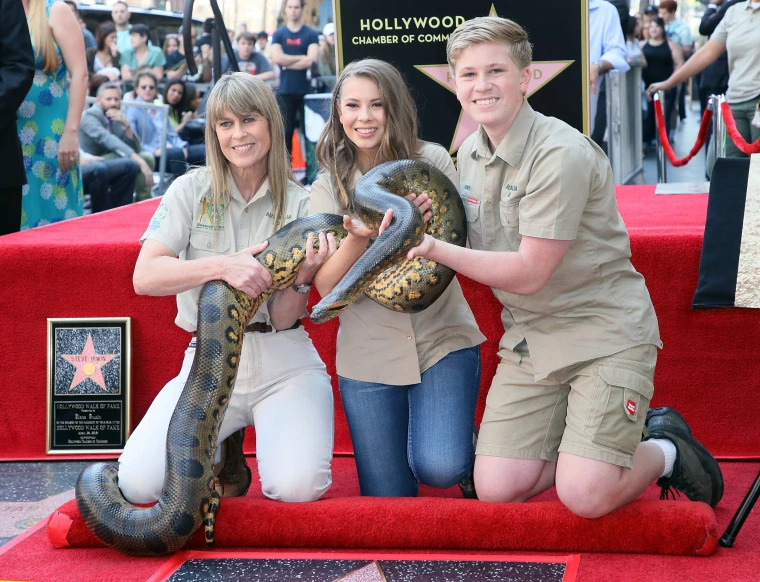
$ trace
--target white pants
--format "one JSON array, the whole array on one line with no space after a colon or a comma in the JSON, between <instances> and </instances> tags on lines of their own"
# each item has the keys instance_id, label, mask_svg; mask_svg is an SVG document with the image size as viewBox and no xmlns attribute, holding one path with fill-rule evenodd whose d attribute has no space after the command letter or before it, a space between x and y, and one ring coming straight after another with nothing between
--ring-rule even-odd
<instances>
[{"instance_id":1,"label":"white pants","mask_svg":"<svg viewBox=\"0 0 760 582\"><path fill-rule=\"evenodd\" d=\"M248 425L255 426L258 470L264 495L272 499L293 502L313 501L321 497L329 488L332 482L330 465L333 447L333 398L330 380L324 365L305 330L300 328L274 333L245 333L236 384L221 426L217 443L217 462L220 458L220 444L229 435ZM170 420L191 369L196 347L193 339L186 352L180 373L161 390L138 426L128 440L119 461L119 485L125 498L132 503L152 503L161 496L166 469L166 439Z\"/></svg>"}]
</instances>

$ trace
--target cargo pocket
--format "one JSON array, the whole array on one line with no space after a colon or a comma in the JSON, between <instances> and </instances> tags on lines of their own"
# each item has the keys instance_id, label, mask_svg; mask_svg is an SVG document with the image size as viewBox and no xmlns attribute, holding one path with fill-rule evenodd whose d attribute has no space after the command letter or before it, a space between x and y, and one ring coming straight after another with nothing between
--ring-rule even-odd
<instances>
[{"instance_id":1,"label":"cargo pocket","mask_svg":"<svg viewBox=\"0 0 760 582\"><path fill-rule=\"evenodd\" d=\"M594 443L616 450L625 454L632 454L640 441L643 422L654 390L653 381L647 374L628 367L609 365L600 366L596 388L586 424L587 433Z\"/></svg>"}]
</instances>

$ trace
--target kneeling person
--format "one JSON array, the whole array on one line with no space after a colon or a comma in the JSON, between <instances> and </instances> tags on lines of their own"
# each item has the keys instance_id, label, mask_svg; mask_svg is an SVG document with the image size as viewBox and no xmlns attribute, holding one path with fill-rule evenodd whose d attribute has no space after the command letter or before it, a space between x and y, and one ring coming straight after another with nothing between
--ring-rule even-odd
<instances>
[{"instance_id":1,"label":"kneeling person","mask_svg":"<svg viewBox=\"0 0 760 582\"><path fill-rule=\"evenodd\" d=\"M686 421L673 408L647 410L652 395L657 348L661 347L656 316L643 277L631 266L629 237L617 208L611 169L607 157L592 140L561 121L536 113L525 99L531 75L532 49L526 32L515 22L497 17L482 17L462 23L448 39L447 55L461 107L481 125L462 145L458 152L460 187L468 214L471 249L453 246L426 236L422 244L408 253L439 262L491 287L503 305L502 318L505 330L500 342L500 361L488 395L476 451L475 486L480 500L499 502L522 502L555 485L560 499L577 516L598 518L637 498L656 478L662 487L680 489L692 499L716 505L723 494L723 478L716 460L695 440ZM649 433L646 442L641 442L645 423Z\"/></svg>"},{"instance_id":2,"label":"kneeling person","mask_svg":"<svg viewBox=\"0 0 760 582\"><path fill-rule=\"evenodd\" d=\"M210 163L173 181L141 239L142 247L135 266L133 281L137 294L158 295L177 294L177 325L189 332L196 332L201 285L212 280L221 280L255 298L272 285L271 274L253 256L265 249L267 238L289 221L307 215L309 196L292 178L281 119L274 95L265 83L248 74L236 73L221 78L212 89L207 106L206 140ZM291 502L316 500L330 488L333 439L333 398L330 378L300 319L307 307L308 288L321 264L337 249L333 238L329 246L322 233L318 252L308 242L305 259L293 287L273 293L252 318L245 331L235 387L218 433L218 443L249 425L256 427L258 469L263 493L269 498ZM192 367L197 342L194 336L186 349L180 373L162 389L129 439L119 460L119 485L125 498L132 503L149 503L160 498L166 471L166 438L171 417ZM237 458L220 477L219 490L225 496L244 494L252 479L243 459ZM241 443L238 437L229 449L240 457ZM217 465L224 460L217 452Z\"/></svg>"}]
</instances>

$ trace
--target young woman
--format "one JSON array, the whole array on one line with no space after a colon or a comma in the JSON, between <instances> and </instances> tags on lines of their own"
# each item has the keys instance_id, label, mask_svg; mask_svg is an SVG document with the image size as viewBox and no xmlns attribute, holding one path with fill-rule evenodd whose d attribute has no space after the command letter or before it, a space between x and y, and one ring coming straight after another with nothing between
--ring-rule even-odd
<instances>
[{"instance_id":1,"label":"young woman","mask_svg":"<svg viewBox=\"0 0 760 582\"><path fill-rule=\"evenodd\" d=\"M664 21L659 17L652 20L648 26L648 41L642 45L641 49L645 59L646 65L642 71L642 78L646 87L669 78L673 71L683 64L682 50L667 39ZM677 94L677 88L665 91L663 107L664 118L666 122L668 137L672 137L673 125ZM644 119L643 138L644 143L648 144L656 138L656 127L654 107L651 103Z\"/></svg>"},{"instance_id":2,"label":"young woman","mask_svg":"<svg viewBox=\"0 0 760 582\"><path fill-rule=\"evenodd\" d=\"M391 312L364 296L341 315L337 349L337 366L341 395L351 433L362 494L377 496L416 496L419 483L444 488L468 478L472 468L474 416L480 381L480 344L484 339L455 279L444 293L429 309L414 315ZM378 164L397 159L420 159L440 168L456 184L456 172L448 152L442 146L418 140L416 106L398 71L386 62L369 59L347 65L335 85L330 119L319 140L316 155L325 172L312 185L309 213L327 212L352 215L353 191L358 178ZM347 216L343 221L351 233L314 281L322 296L329 292L361 254L373 233ZM424 212L430 206L424 195L414 201Z\"/></svg>"},{"instance_id":3,"label":"young woman","mask_svg":"<svg viewBox=\"0 0 760 582\"><path fill-rule=\"evenodd\" d=\"M83 197L79 164L78 129L84 106L87 88L87 68L82 34L71 35L70 30L79 30L79 24L69 6L54 0L22 0L35 54L35 81L17 113L17 124L27 175L27 181L22 199L21 230L83 215Z\"/></svg>"},{"instance_id":4,"label":"young woman","mask_svg":"<svg viewBox=\"0 0 760 582\"><path fill-rule=\"evenodd\" d=\"M98 25L95 35L96 42L96 46L86 50L87 64L90 75L99 74L106 76L109 81L116 81L120 79L120 55L116 47L116 41L117 37L116 30L114 23L110 21L104 21Z\"/></svg>"},{"instance_id":5,"label":"young woman","mask_svg":"<svg viewBox=\"0 0 760 582\"><path fill-rule=\"evenodd\" d=\"M190 332L196 332L199 290L207 281L220 279L256 298L271 285L271 275L253 257L267 246L265 240L286 223L307 213L308 195L291 177L281 117L273 94L264 83L247 74L237 73L223 77L215 84L207 104L208 165L173 181L143 236L133 279L137 294L160 295L177 294L177 325ZM330 465L333 441L333 400L330 379L311 341L299 322L305 311L310 285L317 270L335 248L320 235L319 253L308 243L306 257L293 287L274 293L255 315L246 330L235 388L219 431L219 442L250 424L256 427L258 469L264 494L273 499L292 502L317 500L331 485ZM166 437L169 421L191 368L196 344L194 337L188 346L179 375L163 388L130 438L120 459L119 485L126 499L135 504L155 501L161 493L165 473ZM242 458L239 472L247 472L246 481L232 488L222 477L219 487L225 496L245 494L252 478Z\"/></svg>"}]
</instances>

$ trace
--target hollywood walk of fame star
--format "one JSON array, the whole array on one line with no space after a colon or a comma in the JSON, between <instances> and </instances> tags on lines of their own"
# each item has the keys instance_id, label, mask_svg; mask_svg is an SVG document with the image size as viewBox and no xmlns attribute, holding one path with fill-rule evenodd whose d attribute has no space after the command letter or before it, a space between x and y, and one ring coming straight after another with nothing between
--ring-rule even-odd
<instances>
[{"instance_id":1,"label":"hollywood walk of fame star","mask_svg":"<svg viewBox=\"0 0 760 582\"><path fill-rule=\"evenodd\" d=\"M531 77L526 95L526 99L543 87L574 62L573 60L563 60L559 61L535 61L530 64L531 70ZM451 75L447 64L439 64L437 65L415 65L415 68L451 92L456 93ZM478 123L469 115L461 111L456 129L449 150L450 154L456 151L465 139L477 129ZM489 16L498 16L492 4Z\"/></svg>"},{"instance_id":2,"label":"hollywood walk of fame star","mask_svg":"<svg viewBox=\"0 0 760 582\"><path fill-rule=\"evenodd\" d=\"M71 364L76 367L76 372L69 388L69 392L76 386L89 378L106 391L105 380L102 373L102 367L115 358L117 354L98 354L95 349L91 334L88 334L84 348L81 354L61 354L61 357Z\"/></svg>"}]
</instances>

